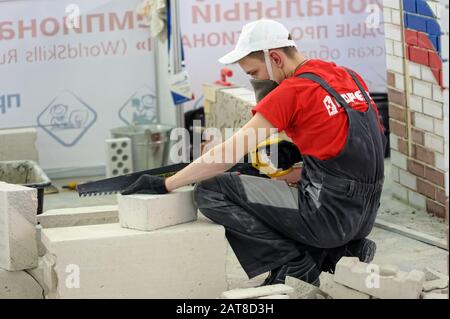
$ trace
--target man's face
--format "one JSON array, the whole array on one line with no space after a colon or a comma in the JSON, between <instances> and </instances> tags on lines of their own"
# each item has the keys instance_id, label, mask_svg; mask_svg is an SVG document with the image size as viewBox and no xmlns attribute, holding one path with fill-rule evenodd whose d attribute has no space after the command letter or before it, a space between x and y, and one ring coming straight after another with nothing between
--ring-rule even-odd
<instances>
[{"instance_id":1,"label":"man's face","mask_svg":"<svg viewBox=\"0 0 450 319\"><path fill-rule=\"evenodd\" d=\"M261 80L266 80L270 79L269 73L268 73L266 65L264 61L254 56L253 57L249 56L247 56L240 60L239 63L240 67L242 68L244 72L248 74L251 78Z\"/></svg>"}]
</instances>

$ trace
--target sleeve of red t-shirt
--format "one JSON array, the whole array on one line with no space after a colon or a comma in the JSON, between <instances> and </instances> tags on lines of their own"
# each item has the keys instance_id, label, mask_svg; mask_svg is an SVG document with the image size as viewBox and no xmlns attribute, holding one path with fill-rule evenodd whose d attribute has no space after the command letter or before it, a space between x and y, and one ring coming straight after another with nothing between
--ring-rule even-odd
<instances>
[{"instance_id":1,"label":"sleeve of red t-shirt","mask_svg":"<svg viewBox=\"0 0 450 319\"><path fill-rule=\"evenodd\" d=\"M253 116L257 113L261 114L266 119L280 132L285 130L288 126L296 110L296 94L295 89L281 85L271 92L252 109Z\"/></svg>"}]
</instances>

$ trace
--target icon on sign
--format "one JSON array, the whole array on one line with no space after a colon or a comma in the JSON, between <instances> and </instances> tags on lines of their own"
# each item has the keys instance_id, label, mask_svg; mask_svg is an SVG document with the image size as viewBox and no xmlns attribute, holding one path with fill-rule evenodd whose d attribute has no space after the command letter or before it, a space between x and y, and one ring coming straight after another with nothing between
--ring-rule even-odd
<instances>
[{"instance_id":1,"label":"icon on sign","mask_svg":"<svg viewBox=\"0 0 450 319\"><path fill-rule=\"evenodd\" d=\"M97 120L97 114L95 110L73 93L68 91L63 92L50 103L42 112L37 119L38 126L41 128L59 143L66 147L72 147L80 140Z\"/></svg>"}]
</instances>

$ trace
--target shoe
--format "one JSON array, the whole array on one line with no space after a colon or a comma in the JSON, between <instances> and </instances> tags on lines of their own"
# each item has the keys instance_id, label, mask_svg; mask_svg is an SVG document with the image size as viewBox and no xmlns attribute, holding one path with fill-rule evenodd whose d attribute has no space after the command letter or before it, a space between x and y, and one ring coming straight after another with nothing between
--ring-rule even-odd
<instances>
[{"instance_id":1,"label":"shoe","mask_svg":"<svg viewBox=\"0 0 450 319\"><path fill-rule=\"evenodd\" d=\"M357 257L361 262L368 263L372 262L374 258L376 250L376 244L372 241L368 239L359 240L353 241L344 246L333 249L328 250L326 257L320 265L320 269L324 272L328 272L334 274L336 265L342 257Z\"/></svg>"},{"instance_id":2,"label":"shoe","mask_svg":"<svg viewBox=\"0 0 450 319\"><path fill-rule=\"evenodd\" d=\"M287 276L293 277L316 286L319 287L320 285L319 277L321 272L314 260L308 252L304 252L302 255L290 261L286 264L271 271L269 275L266 279L262 285L263 286L279 284L284 284Z\"/></svg>"}]
</instances>

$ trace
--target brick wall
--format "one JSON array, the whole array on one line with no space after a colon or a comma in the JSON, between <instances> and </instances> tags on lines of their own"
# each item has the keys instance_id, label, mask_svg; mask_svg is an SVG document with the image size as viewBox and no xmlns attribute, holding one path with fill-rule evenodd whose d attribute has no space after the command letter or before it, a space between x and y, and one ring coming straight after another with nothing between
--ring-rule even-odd
<instances>
[{"instance_id":1,"label":"brick wall","mask_svg":"<svg viewBox=\"0 0 450 319\"><path fill-rule=\"evenodd\" d=\"M388 75L389 110L390 116L392 177L395 183L393 189L394 196L430 213L443 218L447 216L446 209L448 202L448 113L448 46L448 1L428 0L384 0L385 31Z\"/></svg>"}]
</instances>

